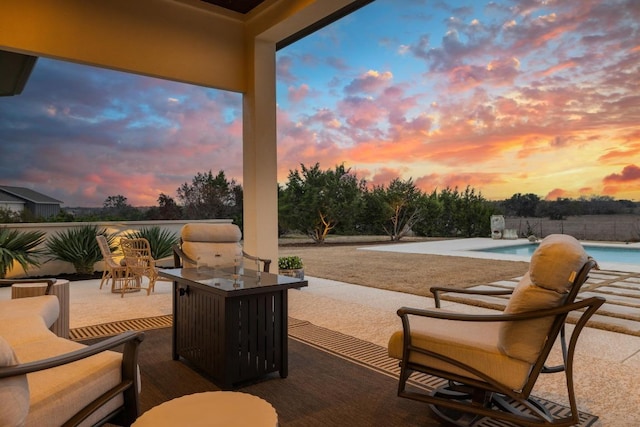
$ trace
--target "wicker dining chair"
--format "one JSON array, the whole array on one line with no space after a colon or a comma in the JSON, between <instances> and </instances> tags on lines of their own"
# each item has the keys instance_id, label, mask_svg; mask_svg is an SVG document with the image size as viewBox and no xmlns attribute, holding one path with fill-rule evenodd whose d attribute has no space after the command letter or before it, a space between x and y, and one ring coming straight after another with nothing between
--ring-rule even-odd
<instances>
[{"instance_id":1,"label":"wicker dining chair","mask_svg":"<svg viewBox=\"0 0 640 427\"><path fill-rule=\"evenodd\" d=\"M121 248L124 256L126 275L121 291L121 296L130 291L140 289L146 289L148 296L154 289L156 280L158 279L158 274L155 260L151 254L151 249L148 240L144 238L129 238L123 237L120 241ZM147 278L147 286L144 286L143 276Z\"/></svg>"},{"instance_id":2,"label":"wicker dining chair","mask_svg":"<svg viewBox=\"0 0 640 427\"><path fill-rule=\"evenodd\" d=\"M103 285L111 279L111 290L115 292L125 279L127 271L125 266L121 264L116 255L112 253L107 238L103 235L97 235L96 239L102 255L104 263L104 269L100 284L100 289L102 289Z\"/></svg>"}]
</instances>

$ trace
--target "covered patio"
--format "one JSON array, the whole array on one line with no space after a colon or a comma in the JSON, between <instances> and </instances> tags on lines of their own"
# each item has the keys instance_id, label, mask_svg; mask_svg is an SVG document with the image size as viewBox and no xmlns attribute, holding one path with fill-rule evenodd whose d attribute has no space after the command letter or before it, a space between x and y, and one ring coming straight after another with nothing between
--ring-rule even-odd
<instances>
[{"instance_id":1,"label":"covered patio","mask_svg":"<svg viewBox=\"0 0 640 427\"><path fill-rule=\"evenodd\" d=\"M376 349L383 352L377 356L385 356L388 337L401 325L395 310L400 306L433 307L433 298L424 297L307 276L309 288L289 291L289 313L290 319L290 339L309 340L301 335L305 328L312 328L313 335L330 334L332 343L313 343L324 351L348 360L343 363L350 364L360 357L364 360L355 363L374 370L385 369L377 362L371 362L370 353ZM592 328L587 328L582 334L577 348L575 377L580 410L600 417L595 426L634 426L638 416L637 402L640 397L637 387L640 363L640 337ZM133 317L146 319L141 329L149 328L169 330L171 309L171 283L160 281L151 297L143 293L129 294L123 299L105 289L99 290L99 280L72 282L70 314L72 336L102 334L111 329L116 333L118 327L131 327ZM561 378L550 375L534 390L534 395L563 405L563 386ZM243 391L256 393L286 384L294 384L299 375L307 375L312 367L302 369L291 363L290 378L281 380L274 377ZM446 301L446 309L472 313L490 313L489 309ZM168 349L162 354L154 355L155 363L173 363ZM358 353L363 351L367 359L343 349L352 341L358 344ZM367 426L370 414L364 414L351 425ZM10 298L10 288L0 288L0 299ZM391 395L395 395L396 381L392 380L387 386ZM318 414L326 425L342 425ZM286 423L283 416L283 425L301 425L294 422ZM395 368L397 362L387 358ZM145 341L143 347L152 344ZM327 383L327 391L333 387ZM407 421L408 425L420 425ZM393 397L394 400L407 400Z\"/></svg>"},{"instance_id":2,"label":"covered patio","mask_svg":"<svg viewBox=\"0 0 640 427\"><path fill-rule=\"evenodd\" d=\"M224 6L229 2L192 0L114 0L99 2L76 0L41 2L34 0L9 0L3 3L3 12L0 16L0 49L28 57L47 57L236 92L243 94L243 129L244 245L246 250L273 259L278 257L276 153L275 54L277 50L373 1L371 0L264 0L234 2L234 10ZM310 278L310 288L300 291L290 291L290 317L384 347L389 336L400 325L395 312L399 306L433 306L433 301L426 298L320 279ZM637 424L638 376L640 361L640 338L588 328L579 347L578 395L586 411L600 416L599 426L624 426ZM104 299L115 299L118 304L133 303L138 317L156 317L171 314L171 292L169 283L160 283L151 297L132 295L122 300L116 295L98 289L98 282L77 283L72 294L72 329L130 319L131 307L119 319L113 311L103 310L108 317L96 319L95 308ZM536 394L554 400L562 385L549 381ZM487 309L450 303L449 307L475 312ZM89 304L93 307L91 320L87 321L80 311ZM84 288L91 303L81 296Z\"/></svg>"},{"instance_id":3,"label":"covered patio","mask_svg":"<svg viewBox=\"0 0 640 427\"><path fill-rule=\"evenodd\" d=\"M243 93L243 135L244 243L248 252L262 254L268 258L277 259L277 211L276 70L275 57L276 51L371 2L373 0L251 0L236 2L192 0L154 0L91 2L68 0L44 3L34 0L12 0L3 3L3 12L0 16L0 51L4 51L3 66L12 71L3 77L2 87L13 93L19 93L27 82L36 57L44 57L73 62L229 91Z\"/></svg>"}]
</instances>

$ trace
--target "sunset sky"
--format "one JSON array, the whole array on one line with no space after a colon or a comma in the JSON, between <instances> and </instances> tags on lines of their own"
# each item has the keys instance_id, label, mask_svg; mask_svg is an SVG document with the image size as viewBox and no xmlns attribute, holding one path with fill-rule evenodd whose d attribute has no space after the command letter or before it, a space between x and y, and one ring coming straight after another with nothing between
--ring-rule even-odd
<instances>
[{"instance_id":1,"label":"sunset sky","mask_svg":"<svg viewBox=\"0 0 640 427\"><path fill-rule=\"evenodd\" d=\"M480 1L378 0L358 11L277 53L278 149L279 183L285 183L289 170L318 162L324 170L343 163L371 184L388 184L394 177L411 178L423 191L471 185L489 199L505 199L516 193L534 193L544 198L604 195L640 202L640 0L562 0ZM0 98L0 185L26 186L63 201L65 206L100 206L109 195L124 195L133 206L156 205L160 192L175 197L177 188L200 172L224 170L228 178L242 183L242 96L237 94L40 58L22 95Z\"/></svg>"}]
</instances>

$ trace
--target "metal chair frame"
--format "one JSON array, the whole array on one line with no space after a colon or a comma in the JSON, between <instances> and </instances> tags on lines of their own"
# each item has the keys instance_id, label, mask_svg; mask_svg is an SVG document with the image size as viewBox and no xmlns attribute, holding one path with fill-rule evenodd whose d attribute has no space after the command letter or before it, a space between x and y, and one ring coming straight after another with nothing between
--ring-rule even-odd
<instances>
[{"instance_id":1,"label":"metal chair frame","mask_svg":"<svg viewBox=\"0 0 640 427\"><path fill-rule=\"evenodd\" d=\"M590 259L581 269L563 304L556 308L516 314L475 315L402 307L396 313L401 317L403 328L403 351L398 389L398 396L428 403L433 411L444 420L459 426L470 426L484 417L494 418L526 426L552 425L557 426L571 426L579 421L573 378L575 348L580 334L589 319L605 301L602 297L592 297L576 302L576 296L588 277L589 271L597 265ZM554 320L549 330L545 344L530 372L526 383L522 390L513 390L470 366L451 358L413 345L411 341L410 315L450 320L476 322L517 322L554 316ZM556 418L539 402L530 395L540 374L565 372L568 399L571 413L568 417ZM446 384L428 393L407 390L407 382L412 372L420 372L449 380ZM467 372L469 376L451 373L420 364L410 362L411 353L420 353L449 363ZM430 289L435 296L436 308L440 307L440 294L446 292L486 295L507 294L511 291L473 291L439 287L434 287ZM558 337L561 343L563 365L548 368L545 363ZM565 325L568 315L573 312L580 312L570 337L568 345L565 340Z\"/></svg>"}]
</instances>

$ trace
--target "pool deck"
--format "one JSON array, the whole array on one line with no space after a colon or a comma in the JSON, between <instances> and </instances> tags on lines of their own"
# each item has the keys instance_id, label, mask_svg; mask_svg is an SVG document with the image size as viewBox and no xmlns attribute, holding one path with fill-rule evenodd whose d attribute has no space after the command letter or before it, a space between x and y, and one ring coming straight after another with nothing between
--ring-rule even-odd
<instances>
[{"instance_id":1,"label":"pool deck","mask_svg":"<svg viewBox=\"0 0 640 427\"><path fill-rule=\"evenodd\" d=\"M530 243L527 239L510 239L471 238L457 239L422 242L401 243L394 245L385 245L364 247L363 250L390 251L403 253L426 254L502 260L513 261L529 261L530 257L524 256L476 251L480 249L512 246ZM640 273L640 258L637 264L616 263L608 262L599 262L600 268L604 270L617 271L633 273ZM596 246L635 248L640 249L640 243L632 243L628 244L584 241L580 243Z\"/></svg>"}]
</instances>

